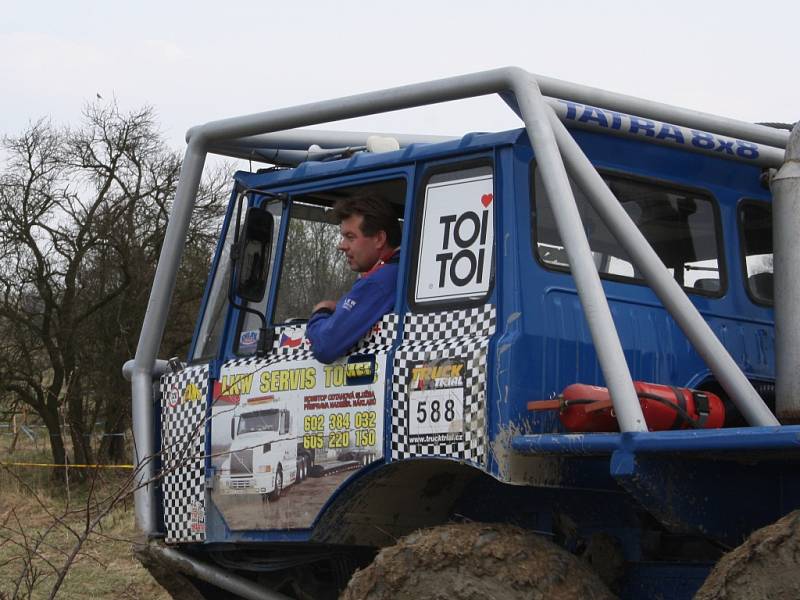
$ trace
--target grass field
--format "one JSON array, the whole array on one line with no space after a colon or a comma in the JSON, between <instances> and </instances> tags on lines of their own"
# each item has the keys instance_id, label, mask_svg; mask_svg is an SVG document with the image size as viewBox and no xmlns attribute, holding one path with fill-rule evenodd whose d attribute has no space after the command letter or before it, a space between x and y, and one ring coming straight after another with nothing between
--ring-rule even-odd
<instances>
[{"instance_id":1,"label":"grass field","mask_svg":"<svg viewBox=\"0 0 800 600\"><path fill-rule=\"evenodd\" d=\"M104 470L98 474L94 490L86 483L72 478L69 486L53 483L51 469L38 467L0 466L0 600L49 598L59 572L63 571L70 553L75 551L79 537L85 532L87 523L97 517L107 506L102 500L112 495L124 485L128 471ZM132 497L128 496L114 504L82 544L56 596L60 599L165 599L170 598L132 556L131 547L138 537L134 525ZM0 431L0 463L25 462L51 463L48 444L38 441L35 445L22 435L14 454L9 453L12 435Z\"/></svg>"}]
</instances>

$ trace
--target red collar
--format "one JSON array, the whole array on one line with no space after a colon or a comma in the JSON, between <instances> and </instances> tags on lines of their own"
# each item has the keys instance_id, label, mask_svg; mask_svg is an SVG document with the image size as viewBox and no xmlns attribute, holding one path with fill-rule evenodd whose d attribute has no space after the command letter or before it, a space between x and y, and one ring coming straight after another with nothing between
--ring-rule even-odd
<instances>
[{"instance_id":1,"label":"red collar","mask_svg":"<svg viewBox=\"0 0 800 600\"><path fill-rule=\"evenodd\" d=\"M362 274L361 277L367 277L379 270L388 263L392 262L396 262L395 258L399 256L400 249L399 247L394 249L388 249L381 257L373 267L368 271Z\"/></svg>"}]
</instances>

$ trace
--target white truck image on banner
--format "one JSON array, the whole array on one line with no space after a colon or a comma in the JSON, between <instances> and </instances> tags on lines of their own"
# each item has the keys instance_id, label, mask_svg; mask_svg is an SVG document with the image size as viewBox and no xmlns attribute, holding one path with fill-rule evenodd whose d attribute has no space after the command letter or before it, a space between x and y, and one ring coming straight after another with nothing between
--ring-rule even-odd
<instances>
[{"instance_id":1,"label":"white truck image on banner","mask_svg":"<svg viewBox=\"0 0 800 600\"><path fill-rule=\"evenodd\" d=\"M255 493L266 495L271 499L278 499L284 487L296 482L298 478L298 462L297 439L291 414L284 404L277 404L274 396L263 396L248 400L236 408L231 423L231 433L232 441L229 454L223 464L220 481L222 493Z\"/></svg>"}]
</instances>

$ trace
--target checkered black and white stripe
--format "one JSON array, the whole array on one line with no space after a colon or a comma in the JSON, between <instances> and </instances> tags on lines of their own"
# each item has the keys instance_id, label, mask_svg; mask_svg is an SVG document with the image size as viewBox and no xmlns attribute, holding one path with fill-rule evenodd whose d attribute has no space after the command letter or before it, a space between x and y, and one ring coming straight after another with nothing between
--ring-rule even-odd
<instances>
[{"instance_id":1,"label":"checkered black and white stripe","mask_svg":"<svg viewBox=\"0 0 800 600\"><path fill-rule=\"evenodd\" d=\"M399 319L399 315L395 313L389 313L382 318L371 330L369 334L362 339L349 353L366 354L380 352L386 352L391 346L397 334Z\"/></svg>"},{"instance_id":2,"label":"checkered black and white stripe","mask_svg":"<svg viewBox=\"0 0 800 600\"><path fill-rule=\"evenodd\" d=\"M486 460L486 356L489 337L494 334L496 326L495 309L491 304L476 308L447 312L420 314L410 314L406 316L402 343L395 355L392 382L392 426L391 443L392 459L400 459L418 456L446 456L470 461L483 466ZM464 428L462 440L454 442L423 444L411 443L409 439L409 401L412 368L420 363L449 358L464 360L466 364L464 380Z\"/></svg>"},{"instance_id":3,"label":"checkered black and white stripe","mask_svg":"<svg viewBox=\"0 0 800 600\"><path fill-rule=\"evenodd\" d=\"M311 360L313 357L308 340L304 337L305 331L305 326L290 326L277 326L271 354L259 359L254 355L232 360L226 365L232 367L252 365L258 364L259 368L282 362L293 361ZM358 344L351 349L347 354L387 352L396 336L399 320L399 316L395 313L389 313L382 318ZM296 340L302 338L302 342L297 346L281 345L282 339L289 338Z\"/></svg>"},{"instance_id":4,"label":"checkered black and white stripe","mask_svg":"<svg viewBox=\"0 0 800 600\"><path fill-rule=\"evenodd\" d=\"M485 305L480 307L456 311L433 313L410 314L406 316L403 337L403 345L414 346L424 346L429 349L440 347L448 347L460 343L468 343L479 338L486 338L493 334L495 326L495 313L493 305Z\"/></svg>"},{"instance_id":5,"label":"checkered black and white stripe","mask_svg":"<svg viewBox=\"0 0 800 600\"><path fill-rule=\"evenodd\" d=\"M205 418L208 390L208 365L185 368L178 372L164 375L160 380L161 402L163 491L164 517L167 542L196 542L205 540L205 473L204 464Z\"/></svg>"}]
</instances>

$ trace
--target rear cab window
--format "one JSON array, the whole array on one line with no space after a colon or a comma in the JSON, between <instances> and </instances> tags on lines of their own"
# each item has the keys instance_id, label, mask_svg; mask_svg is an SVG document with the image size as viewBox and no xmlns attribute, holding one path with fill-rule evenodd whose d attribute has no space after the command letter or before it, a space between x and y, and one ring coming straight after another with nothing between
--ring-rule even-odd
<instances>
[{"instance_id":1,"label":"rear cab window","mask_svg":"<svg viewBox=\"0 0 800 600\"><path fill-rule=\"evenodd\" d=\"M689 292L711 296L720 296L725 292L726 280L720 248L721 239L718 209L712 197L706 193L618 175L604 174L603 178L613 193L678 283ZM643 283L642 277L629 257L591 206L582 192L573 184L572 188L597 269L603 278ZM536 259L547 268L567 271L569 267L567 254L559 236L538 169L533 171L532 238Z\"/></svg>"},{"instance_id":2,"label":"rear cab window","mask_svg":"<svg viewBox=\"0 0 800 600\"><path fill-rule=\"evenodd\" d=\"M772 215L771 204L762 201L746 200L739 204L738 216L740 231L743 267L748 295L756 303L766 305L773 305L773 256Z\"/></svg>"}]
</instances>

